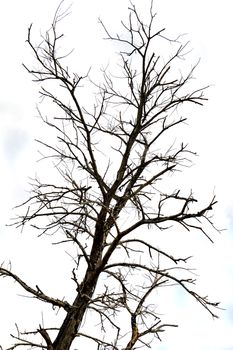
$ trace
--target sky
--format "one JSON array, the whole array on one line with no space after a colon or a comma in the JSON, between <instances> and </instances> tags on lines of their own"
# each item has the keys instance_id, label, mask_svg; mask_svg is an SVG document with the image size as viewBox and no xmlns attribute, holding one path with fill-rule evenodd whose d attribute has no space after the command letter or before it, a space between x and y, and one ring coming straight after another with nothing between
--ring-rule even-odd
<instances>
[{"instance_id":1,"label":"sky","mask_svg":"<svg viewBox=\"0 0 233 350\"><path fill-rule=\"evenodd\" d=\"M199 155L190 173L193 180L193 186L197 193L205 198L214 192L218 200L215 215L217 226L227 229L214 237L214 246L203 239L192 248L195 254L194 264L198 269L200 287L214 299L220 300L225 311L219 311L219 320L213 320L191 300L182 295L169 295L164 304L165 311L179 322L179 328L169 330L164 334L162 343L155 344L154 349L162 350L233 350L233 222L232 157L231 152L233 144L232 131L232 94L233 66L231 0L197 0L191 3L184 0L158 0L154 1L159 23L173 36L184 34L184 40L190 41L190 57L195 63L200 57L200 63L195 75L202 86L210 85L207 94L209 100L202 109L194 109L186 135L191 146ZM32 22L35 34L49 27L59 1L8 0L0 4L1 53L0 60L0 170L1 211L0 224L0 262L11 262L17 272L23 272L24 278L36 283L37 279L43 274L50 289L56 291L60 286L52 282L53 267L58 264L59 274L66 275L67 269L61 261L51 261L48 241L36 240L30 235L5 226L13 215L12 208L27 196L28 180L41 165L36 161L39 157L34 139L43 134L37 119L36 104L38 100L37 88L22 66L22 62L28 63L32 62L32 56L25 43L28 27ZM106 55L107 45L100 39L104 36L97 23L99 15L111 29L118 30L121 17L126 17L127 1L93 0L78 1L74 0L71 15L64 25L68 49L75 48L72 64L81 64L84 70L91 64L97 66L101 64ZM0 279L0 346L10 342L9 334L13 331L15 322L30 325L32 301L18 296L22 291L14 284ZM141 1L136 1L143 12L147 0ZM41 305L36 303L35 308L40 316ZM33 261L33 271L30 267Z\"/></svg>"}]
</instances>

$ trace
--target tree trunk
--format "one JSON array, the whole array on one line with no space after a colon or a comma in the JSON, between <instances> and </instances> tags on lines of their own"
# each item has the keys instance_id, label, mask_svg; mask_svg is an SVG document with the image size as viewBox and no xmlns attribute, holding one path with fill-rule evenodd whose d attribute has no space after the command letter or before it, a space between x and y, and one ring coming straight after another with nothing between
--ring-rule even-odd
<instances>
[{"instance_id":1,"label":"tree trunk","mask_svg":"<svg viewBox=\"0 0 233 350\"><path fill-rule=\"evenodd\" d=\"M56 338L53 344L53 350L69 350L73 341L77 335L77 333L82 322L84 314L88 307L88 304L94 292L97 282L98 278L98 274L91 271L87 271L85 280L81 289L74 301L71 310L67 314L60 329Z\"/></svg>"}]
</instances>

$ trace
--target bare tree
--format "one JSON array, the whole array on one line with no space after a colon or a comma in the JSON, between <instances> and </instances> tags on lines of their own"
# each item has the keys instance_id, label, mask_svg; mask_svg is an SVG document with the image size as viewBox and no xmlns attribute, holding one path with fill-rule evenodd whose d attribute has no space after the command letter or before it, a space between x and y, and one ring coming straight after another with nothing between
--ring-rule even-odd
<instances>
[{"instance_id":1,"label":"bare tree","mask_svg":"<svg viewBox=\"0 0 233 350\"><path fill-rule=\"evenodd\" d=\"M58 238L57 243L69 243L77 248L78 254L74 259L74 267L70 277L74 282L74 301L61 300L45 294L39 287L31 287L9 269L0 267L0 275L10 277L32 296L57 308L62 308L66 315L60 327L45 328L41 324L36 329L13 334L14 344L10 349L21 347L54 350L69 350L76 339L77 343L86 337L96 349L122 349L127 350L150 346L153 339L160 339L160 333L166 328L176 324L166 324L157 313L152 298L163 286L179 286L206 309L214 317L218 303L209 301L208 297L199 295L195 288L195 282L187 265L188 257L176 257L160 247L155 237L156 233L174 226L184 230L201 232L209 239L213 226L210 213L216 201L214 197L204 206L200 206L191 190L189 194L181 188L172 187L174 174L188 166L193 152L183 143L177 144L172 141L171 130L178 128L187 119L179 116L180 109L188 104L201 106L205 100L203 88L190 90L189 83L193 75L193 67L186 76L181 74L177 68L180 58L184 57L186 46L179 43L179 39L171 40L164 36L164 30L155 30L155 16L152 2L149 11L150 17L148 23L144 22L134 5L130 3L128 23L123 23L124 35L113 35L100 20L107 39L118 43L123 50L119 53L121 76L103 69L103 81L96 85L89 77L70 72L59 49L62 38L57 26L65 14L58 8L51 27L37 46L32 39L32 27L29 28L27 41L34 55L36 62L35 68L25 68L41 86L40 94L47 101L51 101L57 108L56 116L51 118L40 115L44 123L57 133L57 144L50 144L45 141L39 141L48 151L46 157L51 157L61 179L61 183L42 183L36 178L33 183L30 198L22 204L24 214L18 216L16 225L24 227L28 223L38 230L41 235L49 233ZM79 93L84 81L95 87L96 91L94 106L83 103ZM157 50L161 42L170 42L173 51L165 60ZM91 315L92 319L99 320L99 336L93 335L90 321L84 322L84 315ZM48 84L54 81L51 92ZM86 95L90 94L87 87Z\"/></svg>"}]
</instances>

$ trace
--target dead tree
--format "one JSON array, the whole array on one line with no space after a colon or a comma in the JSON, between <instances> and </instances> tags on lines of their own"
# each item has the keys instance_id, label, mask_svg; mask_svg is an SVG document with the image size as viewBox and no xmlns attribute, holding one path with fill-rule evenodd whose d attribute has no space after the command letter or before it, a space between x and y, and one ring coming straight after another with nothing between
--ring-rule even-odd
<instances>
[{"instance_id":1,"label":"dead tree","mask_svg":"<svg viewBox=\"0 0 233 350\"><path fill-rule=\"evenodd\" d=\"M180 58L184 57L186 46L165 36L164 29L157 31L152 1L149 11L150 19L145 24L134 5L130 4L128 23L123 23L124 35L113 35L100 20L107 40L119 43L123 50L119 53L121 76L103 69L103 80L96 85L90 77L74 73L62 62L67 58L60 54L60 42L62 38L57 26L64 15L59 7L56 13L52 26L45 34L41 43L37 46L32 40L32 27L29 28L27 42L34 54L36 66L25 68L41 86L40 94L47 103L52 102L57 108L56 116L51 118L40 115L44 123L57 133L57 144L51 144L46 141L39 141L48 151L46 158L51 156L61 180L53 183L42 183L36 178L33 184L30 198L20 206L26 210L17 217L16 225L23 226L30 224L39 231L40 235L50 233L57 237L57 243L70 243L76 246L78 253L70 278L74 281L73 300L60 300L53 296L46 295L39 287L31 287L9 269L1 266L0 275L12 278L30 295L57 308L62 308L67 314L59 328L45 328L41 325L32 330L13 335L14 344L10 349L21 347L54 350L67 350L84 338L89 339L90 348L103 349L127 350L149 346L152 341L160 338L161 331L174 324L164 323L153 304L153 295L159 291L161 286L175 285L180 287L215 317L214 309L219 305L198 294L187 264L188 257L178 257L159 247L156 237L157 233L172 226L183 230L200 232L211 240L210 234L214 227L210 214L216 201L214 197L204 206L200 206L193 193L176 187L171 190L174 176L188 165L193 154L184 143L173 143L171 135L185 122L186 117L179 117L180 109L187 105L201 106L205 100L203 88L190 90L189 83L193 75L193 67L187 75L182 75L177 68ZM84 81L96 88L95 105L83 103L79 92ZM91 315L95 321L99 320L98 337L91 332L92 324L84 322L84 315ZM166 59L158 50L161 42L169 42L172 51ZM90 93L87 86L86 97ZM51 80L54 84L49 88Z\"/></svg>"}]
</instances>

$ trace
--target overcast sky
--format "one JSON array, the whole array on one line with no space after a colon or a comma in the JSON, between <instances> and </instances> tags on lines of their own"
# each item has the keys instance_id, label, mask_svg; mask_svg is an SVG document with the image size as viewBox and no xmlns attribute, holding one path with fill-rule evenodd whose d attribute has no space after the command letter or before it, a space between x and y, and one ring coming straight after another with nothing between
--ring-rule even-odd
<instances>
[{"instance_id":1,"label":"overcast sky","mask_svg":"<svg viewBox=\"0 0 233 350\"><path fill-rule=\"evenodd\" d=\"M213 299L220 300L225 311L219 312L220 319L215 321L191 300L176 295L165 302L165 311L180 323L180 327L163 334L163 343L153 345L156 350L233 350L233 231L232 212L233 206L232 171L232 88L233 74L232 25L232 0L196 0L192 2L185 0L154 0L160 25L167 28L168 33L175 36L186 33L184 40L190 41L191 56L194 61L201 59L196 75L201 85L211 85L207 94L209 100L201 110L195 109L191 118L190 127L187 131L191 146L200 155L192 172L194 187L199 195L205 197L214 192L217 196L219 203L216 209L216 223L227 230L220 235L216 234L214 246L204 240L193 249L197 256L195 261L200 277L200 288ZM22 62L31 63L32 57L25 43L28 27L33 21L35 34L49 26L58 3L57 0L9 0L0 2L1 55L0 60L0 179L1 207L0 228L0 262L11 260L13 266L19 273L23 269L25 278L37 282L36 277L32 280L32 271L28 268L36 258L38 262L33 268L33 275L45 273L45 266L50 262L52 271L53 263L45 255L50 252L47 245L15 230L4 227L12 215L11 208L25 197L24 191L27 187L28 177L34 174L38 157L37 148L33 140L40 132L36 119L37 87L31 82L31 78L22 67ZM106 54L106 43L98 41L103 36L97 22L99 15L112 29L117 30L121 17L126 17L127 0L91 0L79 1L73 0L72 14L64 24L68 49L75 48L74 55L79 55L77 62L85 67L89 64L97 65L101 63ZM4 280L0 280L0 345L9 344L10 338L8 333L12 332L16 320L23 325L26 317L30 318L31 308L24 312L25 301L14 297L15 291L20 295L20 289ZM142 12L148 0L138 1ZM65 274L66 270L59 261L59 271ZM50 268L46 269L51 285ZM40 303L36 309L40 314ZM42 260L40 248L44 251ZM179 306L175 305L179 298ZM36 251L30 247L36 246Z\"/></svg>"}]
</instances>

